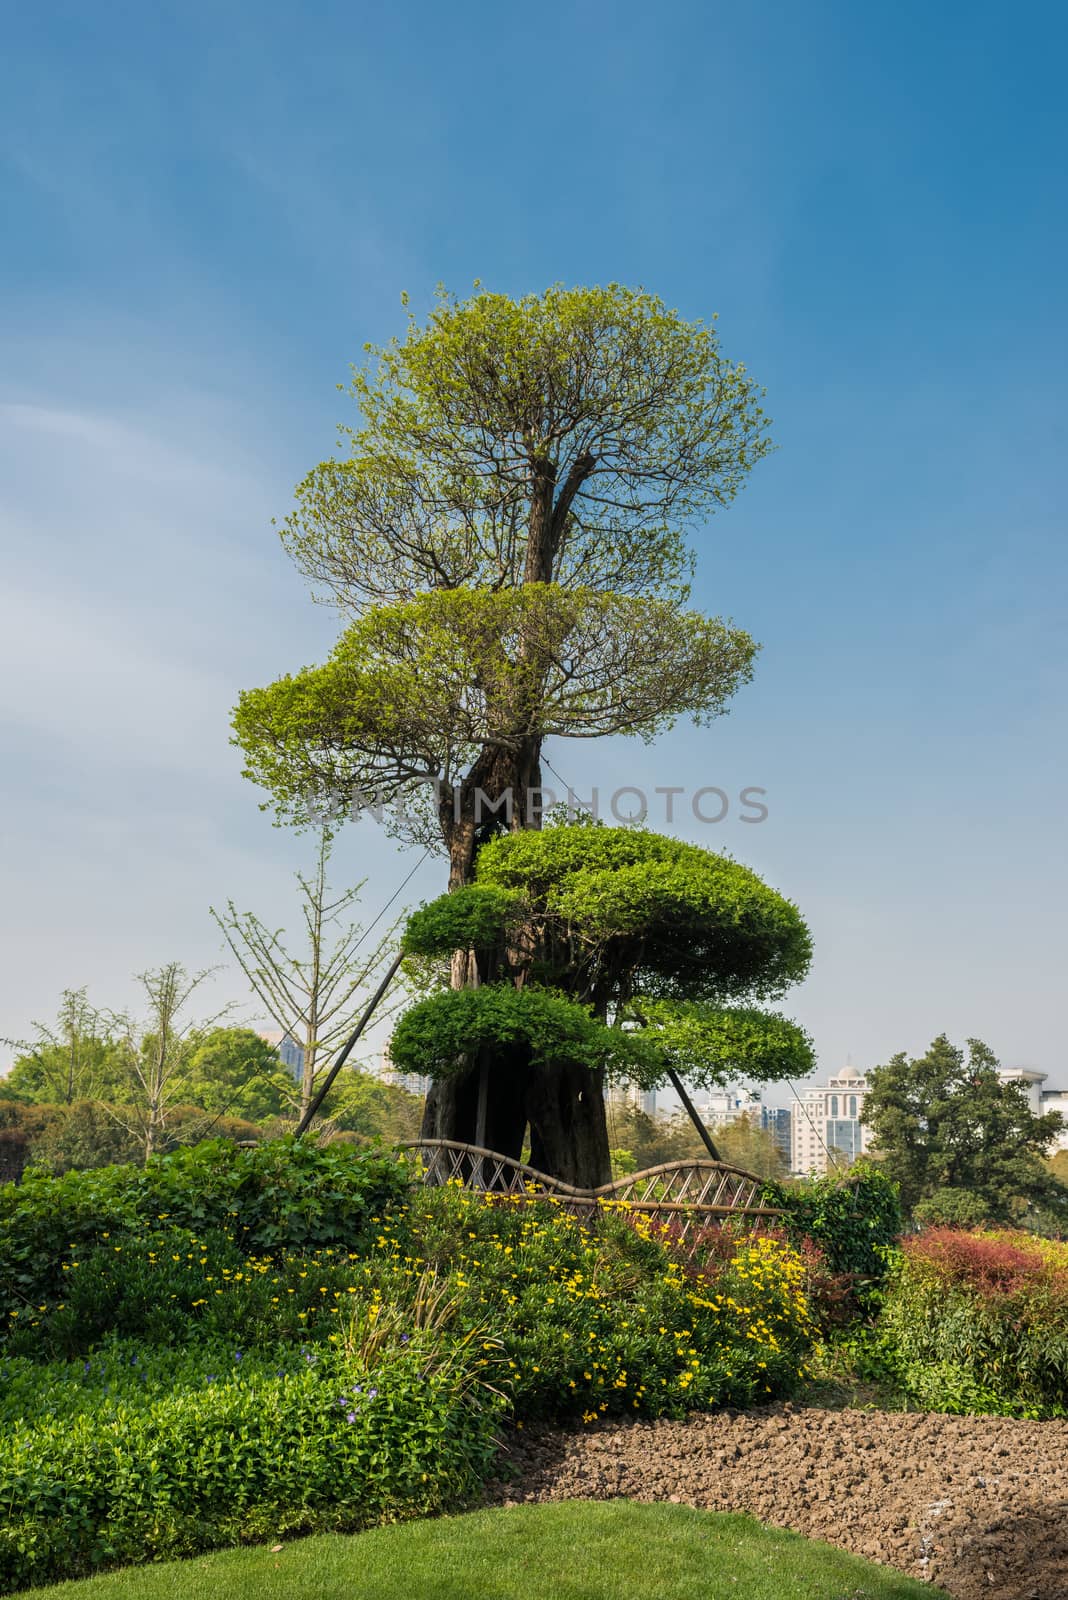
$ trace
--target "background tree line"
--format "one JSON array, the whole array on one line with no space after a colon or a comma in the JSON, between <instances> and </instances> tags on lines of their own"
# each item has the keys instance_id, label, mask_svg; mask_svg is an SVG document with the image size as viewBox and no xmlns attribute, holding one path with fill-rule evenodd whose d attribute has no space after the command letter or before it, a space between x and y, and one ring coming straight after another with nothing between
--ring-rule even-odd
<instances>
[{"instance_id":1,"label":"background tree line","mask_svg":"<svg viewBox=\"0 0 1068 1600\"><path fill-rule=\"evenodd\" d=\"M198 982L176 962L141 977L147 1004L145 1016L136 1021L92 1008L84 989L65 991L55 1024L37 1027L35 1039L19 1049L9 1073L0 1078L0 1179L17 1176L27 1162L56 1172L136 1160L208 1137L254 1140L292 1129L300 1112L302 1084L281 1064L276 1047L248 1027L185 1017ZM422 1113L422 1099L355 1066L341 1072L320 1130L326 1136L397 1141L416 1137Z\"/></svg>"}]
</instances>

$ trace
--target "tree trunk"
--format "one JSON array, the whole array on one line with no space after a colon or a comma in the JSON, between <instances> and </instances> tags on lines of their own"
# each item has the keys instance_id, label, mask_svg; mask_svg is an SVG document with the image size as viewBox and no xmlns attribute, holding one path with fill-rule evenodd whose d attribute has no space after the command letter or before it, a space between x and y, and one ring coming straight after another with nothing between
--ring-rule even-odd
<instances>
[{"instance_id":1,"label":"tree trunk","mask_svg":"<svg viewBox=\"0 0 1068 1600\"><path fill-rule=\"evenodd\" d=\"M543 1172L580 1188L596 1188L611 1180L611 1166L603 1087L603 1073L572 1064L548 1064L531 1068L527 1080L525 1103L531 1134L530 1165Z\"/></svg>"},{"instance_id":2,"label":"tree trunk","mask_svg":"<svg viewBox=\"0 0 1068 1600\"><path fill-rule=\"evenodd\" d=\"M531 1104L538 1106L541 1170L581 1184L586 1178L567 1178L564 1169L603 1174L592 1180L592 1187L609 1179L608 1139L601 1092L592 1093L582 1080L558 1081L515 1060L496 1058L489 1065L486 1112L486 1147L518 1160L528 1117L535 1138ZM501 724L514 730L514 745L484 747L458 790L442 795L438 818L450 857L449 891L472 881L478 847L505 827L514 831L541 827L541 735L534 730L541 696L530 690L525 704L511 707ZM574 498L596 465L594 457L586 453L573 464L557 496L557 464L545 455L531 456L531 496L524 583L551 583L556 555ZM461 1071L430 1086L420 1136L476 1143L480 1063L477 1059ZM460 952L453 964L453 985L458 988L480 980L472 958ZM492 809L480 817L479 804L498 801L511 796L504 813Z\"/></svg>"},{"instance_id":3,"label":"tree trunk","mask_svg":"<svg viewBox=\"0 0 1068 1600\"><path fill-rule=\"evenodd\" d=\"M450 856L449 890L464 886L473 880L478 847L506 827L512 831L540 825L538 803L528 804L530 791L540 788L540 740L523 740L518 750L486 749L458 790L442 796L438 817ZM476 1144L480 1060L474 1060L460 1071L432 1084L427 1095L420 1136ZM486 1148L518 1160L522 1150L526 1122L519 1062L496 1059L489 1063L486 1115ZM472 952L457 951L452 962L452 986L457 988L477 986L483 979ZM510 812L479 812L480 794L496 802L511 792Z\"/></svg>"}]
</instances>

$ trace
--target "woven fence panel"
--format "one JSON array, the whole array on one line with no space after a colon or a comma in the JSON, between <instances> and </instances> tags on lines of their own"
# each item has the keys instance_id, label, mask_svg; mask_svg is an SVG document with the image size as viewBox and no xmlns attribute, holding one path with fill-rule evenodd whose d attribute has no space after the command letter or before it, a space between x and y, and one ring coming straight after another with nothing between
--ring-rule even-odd
<instances>
[{"instance_id":1,"label":"woven fence panel","mask_svg":"<svg viewBox=\"0 0 1068 1600\"><path fill-rule=\"evenodd\" d=\"M445 1140L423 1140L401 1145L424 1185L437 1186L452 1183L491 1195L520 1197L525 1201L551 1203L588 1222L614 1208L648 1218L652 1228L667 1231L676 1247L696 1249L702 1229L729 1219L751 1224L778 1216L778 1211L758 1204L762 1181L757 1175L709 1158L665 1163L593 1189L576 1188L509 1157L468 1144Z\"/></svg>"}]
</instances>

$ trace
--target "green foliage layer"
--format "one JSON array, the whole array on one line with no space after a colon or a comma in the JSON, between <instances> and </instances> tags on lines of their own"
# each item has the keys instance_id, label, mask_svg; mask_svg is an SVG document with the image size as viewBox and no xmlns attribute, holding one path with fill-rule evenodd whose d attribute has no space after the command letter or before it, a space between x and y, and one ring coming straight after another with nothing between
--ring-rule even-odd
<instances>
[{"instance_id":1,"label":"green foliage layer","mask_svg":"<svg viewBox=\"0 0 1068 1600\"><path fill-rule=\"evenodd\" d=\"M593 1421L606 1416L680 1416L690 1409L766 1399L794 1387L814 1335L801 1256L776 1239L726 1239L703 1270L687 1272L643 1221L607 1209L591 1230L548 1202L484 1197L451 1188L407 1190L396 1162L280 1143L268 1164L219 1147L198 1165L189 1154L160 1158L143 1171L33 1180L20 1204L3 1191L24 1281L20 1302L7 1317L0 1369L0 1572L8 1588L130 1560L325 1528L354 1528L453 1505L487 1472L502 1418ZM33 1237L58 1253L55 1264L36 1257L31 1278L25 1248Z\"/></svg>"},{"instance_id":2,"label":"green foliage layer","mask_svg":"<svg viewBox=\"0 0 1068 1600\"><path fill-rule=\"evenodd\" d=\"M403 939L403 948L408 954L434 958L448 958L456 950L473 949L480 954L487 954L499 945L522 911L522 896L516 891L487 884L475 886L463 886L422 906L409 917Z\"/></svg>"},{"instance_id":3,"label":"green foliage layer","mask_svg":"<svg viewBox=\"0 0 1068 1600\"><path fill-rule=\"evenodd\" d=\"M943 1411L1041 1417L1068 1416L1068 1244L1038 1239L1017 1229L977 1232L933 1228L906 1240L897 1262L878 1329L877 1352L912 1403Z\"/></svg>"},{"instance_id":4,"label":"green foliage layer","mask_svg":"<svg viewBox=\"0 0 1068 1600\"><path fill-rule=\"evenodd\" d=\"M648 1065L648 1054L641 1049L641 1041L618 1029L604 1026L587 1009L563 995L549 990L495 985L475 989L445 990L416 1003L400 1019L390 1041L391 1062L399 1071L425 1073L441 1079L469 1065L467 1053L488 1046L498 1051L520 1050L529 1062L572 1062L591 1069L612 1068L624 1075L639 1076Z\"/></svg>"},{"instance_id":5,"label":"green foliage layer","mask_svg":"<svg viewBox=\"0 0 1068 1600\"><path fill-rule=\"evenodd\" d=\"M742 864L699 847L638 828L594 828L579 824L502 835L486 844L478 858L478 884L520 891L546 932L578 940L605 967L615 958L638 973L641 992L720 1002L737 997L776 998L806 975L811 958L811 941L797 908Z\"/></svg>"},{"instance_id":6,"label":"green foliage layer","mask_svg":"<svg viewBox=\"0 0 1068 1600\"><path fill-rule=\"evenodd\" d=\"M511 833L488 841L478 855L476 881L428 904L410 918L404 944L411 953L440 960L458 948L476 948L491 976L479 990L432 994L401 1019L391 1048L394 1062L405 1070L446 1077L464 1065L464 1051L493 1045L495 1061L520 1069L524 1063L569 1062L654 1086L673 1068L704 1087L737 1075L764 1081L805 1075L812 1068L812 1043L795 1022L743 1002L774 998L806 974L811 957L811 940L796 907L734 860L639 828L611 828L577 823Z\"/></svg>"}]
</instances>

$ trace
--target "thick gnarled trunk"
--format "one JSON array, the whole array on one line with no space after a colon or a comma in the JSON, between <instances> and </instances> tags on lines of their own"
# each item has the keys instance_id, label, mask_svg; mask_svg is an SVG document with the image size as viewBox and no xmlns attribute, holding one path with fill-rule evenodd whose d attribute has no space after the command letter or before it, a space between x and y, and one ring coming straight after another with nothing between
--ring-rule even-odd
<instances>
[{"instance_id":1,"label":"thick gnarled trunk","mask_svg":"<svg viewBox=\"0 0 1068 1600\"><path fill-rule=\"evenodd\" d=\"M610 1179L610 1167L602 1088L597 1076L579 1068L531 1068L528 1062L481 1054L458 1072L430 1086L424 1113L422 1136L478 1144L518 1160L529 1121L533 1165L568 1182L594 1187ZM533 731L540 699L537 683L530 683L520 704L501 709L501 726L513 729L514 740L506 745L485 745L459 788L442 796L438 818L450 856L449 891L472 882L479 845L502 830L516 831L541 827L541 736ZM556 558L575 496L597 466L589 452L576 459L558 490L556 463L540 452L531 456L530 505L524 583L550 583L553 578ZM483 981L472 953L458 952L453 964L452 986L463 987ZM522 640L519 648L538 679L540 672L535 641Z\"/></svg>"},{"instance_id":2,"label":"thick gnarled trunk","mask_svg":"<svg viewBox=\"0 0 1068 1600\"><path fill-rule=\"evenodd\" d=\"M532 1068L527 1079L525 1102L531 1137L530 1165L578 1188L596 1188L611 1181L611 1165L602 1073L571 1063L552 1063Z\"/></svg>"},{"instance_id":3,"label":"thick gnarled trunk","mask_svg":"<svg viewBox=\"0 0 1068 1600\"><path fill-rule=\"evenodd\" d=\"M442 798L439 820L450 854L449 889L453 890L472 882L479 845L498 831L540 827L540 812L530 796L540 787L540 740L523 740L518 750L485 750L457 791ZM451 1076L429 1086L420 1137L476 1144L519 1160L526 1130L523 1072L514 1061L487 1058L484 1053ZM452 987L476 987L483 979L473 952L457 951L452 964ZM484 1130L480 1130L479 1102L484 1066L485 1070ZM497 802L510 795L507 809L492 810L481 799Z\"/></svg>"}]
</instances>

